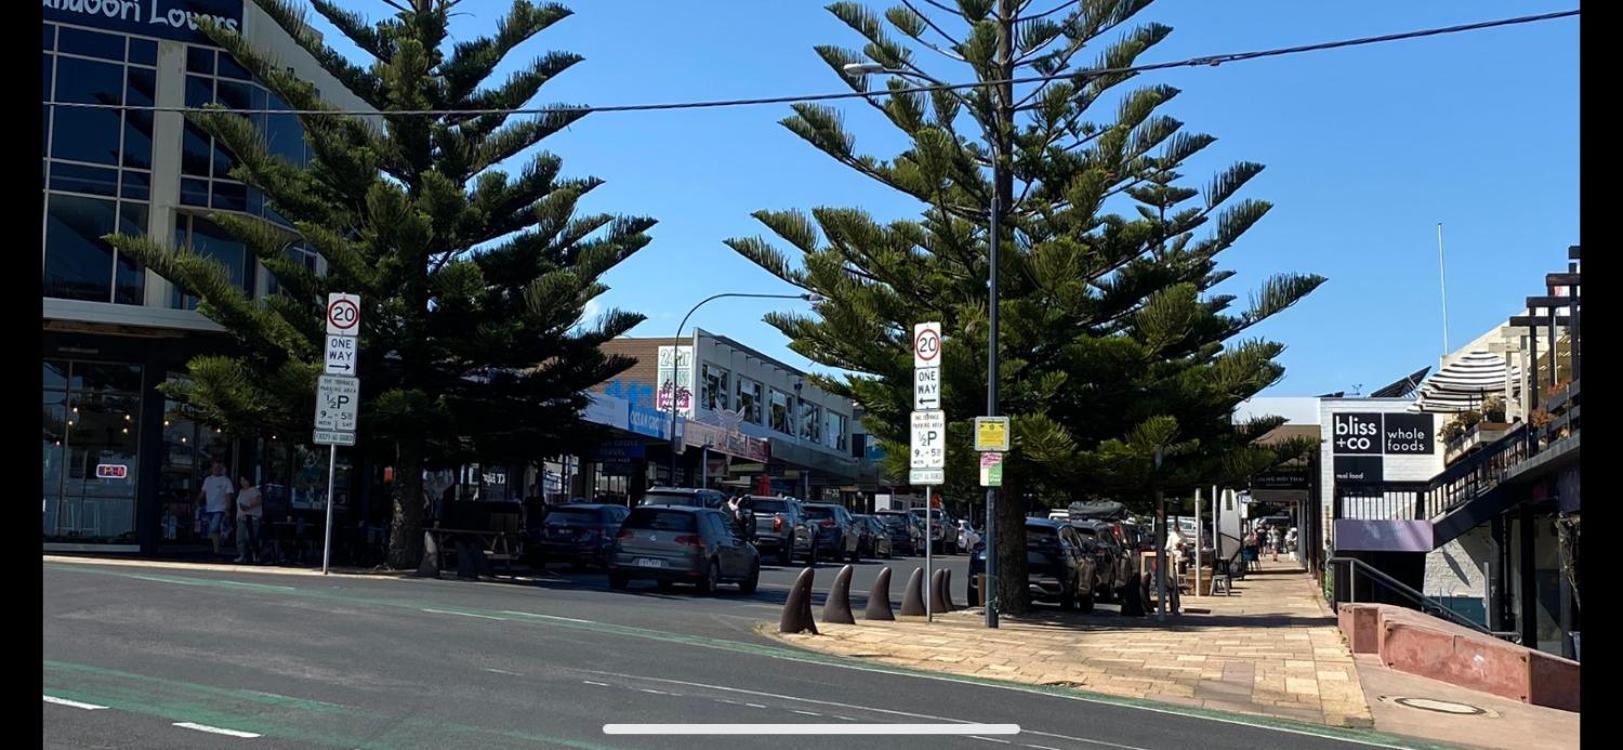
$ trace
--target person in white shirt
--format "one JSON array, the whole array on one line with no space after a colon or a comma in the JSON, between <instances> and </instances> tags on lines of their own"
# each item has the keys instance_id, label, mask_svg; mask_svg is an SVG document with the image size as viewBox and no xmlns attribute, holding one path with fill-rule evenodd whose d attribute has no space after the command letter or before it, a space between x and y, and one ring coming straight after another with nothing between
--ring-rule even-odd
<instances>
[{"instance_id":1,"label":"person in white shirt","mask_svg":"<svg viewBox=\"0 0 1623 750\"><path fill-rule=\"evenodd\" d=\"M198 499L205 503L204 517L204 533L208 534L211 540L214 554L219 556L221 536L224 532L229 501L235 490L231 481L226 474L224 465L217 461L212 464L210 476L203 480Z\"/></svg>"},{"instance_id":2,"label":"person in white shirt","mask_svg":"<svg viewBox=\"0 0 1623 750\"><path fill-rule=\"evenodd\" d=\"M244 476L239 479L240 488L237 494L237 542L238 556L234 562L259 562L259 545L263 512L263 499L259 490L248 477Z\"/></svg>"}]
</instances>

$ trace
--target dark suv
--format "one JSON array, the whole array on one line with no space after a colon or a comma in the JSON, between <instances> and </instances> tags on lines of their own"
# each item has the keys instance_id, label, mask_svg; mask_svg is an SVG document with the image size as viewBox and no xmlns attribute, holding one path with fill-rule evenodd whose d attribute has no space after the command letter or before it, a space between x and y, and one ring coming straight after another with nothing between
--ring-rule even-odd
<instances>
[{"instance_id":1,"label":"dark suv","mask_svg":"<svg viewBox=\"0 0 1623 750\"><path fill-rule=\"evenodd\" d=\"M834 504L809 503L803 505L804 512L816 530L813 562L819 557L827 556L833 560L844 559L858 563L860 554L860 532L852 515L844 506Z\"/></svg>"},{"instance_id":2,"label":"dark suv","mask_svg":"<svg viewBox=\"0 0 1623 750\"><path fill-rule=\"evenodd\" d=\"M1094 605L1094 590L1097 580L1095 559L1084 551L1084 543L1069 523L1041 518L1026 518L1025 523L1027 546L1028 587L1034 600L1057 601L1062 609L1090 612ZM986 553L983 545L971 556L968 582L971 601L979 601L976 580L985 571Z\"/></svg>"},{"instance_id":3,"label":"dark suv","mask_svg":"<svg viewBox=\"0 0 1623 750\"><path fill-rule=\"evenodd\" d=\"M812 555L814 531L806 517L800 501L790 498L780 498L761 496L750 496L750 506L754 515L755 531L754 543L763 557L772 556L775 562L781 566L789 566L797 556L810 560Z\"/></svg>"},{"instance_id":4,"label":"dark suv","mask_svg":"<svg viewBox=\"0 0 1623 750\"><path fill-rule=\"evenodd\" d=\"M891 510L883 510L875 513L890 535L892 548L899 554L916 555L922 548L922 531L912 521L912 517L907 511Z\"/></svg>"},{"instance_id":5,"label":"dark suv","mask_svg":"<svg viewBox=\"0 0 1623 750\"><path fill-rule=\"evenodd\" d=\"M537 541L541 563L564 562L573 567L592 565L605 567L612 561L615 539L621 523L631 510L622 506L599 504L571 504L556 507L546 515Z\"/></svg>"}]
</instances>

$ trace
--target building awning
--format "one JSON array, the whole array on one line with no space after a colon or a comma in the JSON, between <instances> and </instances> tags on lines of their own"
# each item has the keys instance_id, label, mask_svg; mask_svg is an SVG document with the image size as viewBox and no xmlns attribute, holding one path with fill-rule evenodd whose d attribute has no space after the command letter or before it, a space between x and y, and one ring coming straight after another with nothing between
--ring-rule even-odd
<instances>
[{"instance_id":1,"label":"building awning","mask_svg":"<svg viewBox=\"0 0 1623 750\"><path fill-rule=\"evenodd\" d=\"M1480 407L1489 396L1504 393L1508 382L1514 393L1519 382L1519 367L1507 367L1504 356L1483 350L1476 350L1467 353L1443 367L1422 385L1414 410L1426 412L1459 412Z\"/></svg>"}]
</instances>

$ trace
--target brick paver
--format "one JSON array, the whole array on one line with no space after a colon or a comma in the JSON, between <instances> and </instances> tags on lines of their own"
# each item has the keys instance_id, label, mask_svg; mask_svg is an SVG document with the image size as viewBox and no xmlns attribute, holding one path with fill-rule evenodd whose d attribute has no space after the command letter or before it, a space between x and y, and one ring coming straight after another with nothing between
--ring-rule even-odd
<instances>
[{"instance_id":1,"label":"brick paver","mask_svg":"<svg viewBox=\"0 0 1623 750\"><path fill-rule=\"evenodd\" d=\"M1140 619L1105 614L1079 615L1047 610L1021 618L1003 617L999 631L985 630L978 609L954 611L926 624L922 618L901 618L893 622L860 621L855 625L819 624L822 636L786 635L782 640L807 649L920 669L1079 689L1103 694L1310 721L1335 726L1370 727L1372 722L1352 655L1310 576L1294 564L1262 562L1261 570L1236 583L1232 597L1183 597L1184 615L1158 623L1153 616Z\"/></svg>"}]
</instances>

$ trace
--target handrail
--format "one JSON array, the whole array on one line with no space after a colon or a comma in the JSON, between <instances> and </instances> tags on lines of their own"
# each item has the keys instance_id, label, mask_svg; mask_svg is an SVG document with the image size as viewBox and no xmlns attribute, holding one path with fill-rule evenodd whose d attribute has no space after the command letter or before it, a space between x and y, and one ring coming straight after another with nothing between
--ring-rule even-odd
<instances>
[{"instance_id":1,"label":"handrail","mask_svg":"<svg viewBox=\"0 0 1623 750\"><path fill-rule=\"evenodd\" d=\"M1477 623L1454 611L1435 599L1430 598L1380 570L1357 558L1337 556L1326 560L1327 564L1343 563L1348 565L1352 573L1363 572L1389 589L1406 597L1416 604L1419 611L1425 613L1428 606L1444 614L1448 620L1486 635L1502 638L1515 634L1505 634L1494 631L1484 625ZM1356 598L1354 587L1357 575L1351 575L1348 580L1348 591ZM1332 606L1334 609L1339 602L1332 598Z\"/></svg>"}]
</instances>

